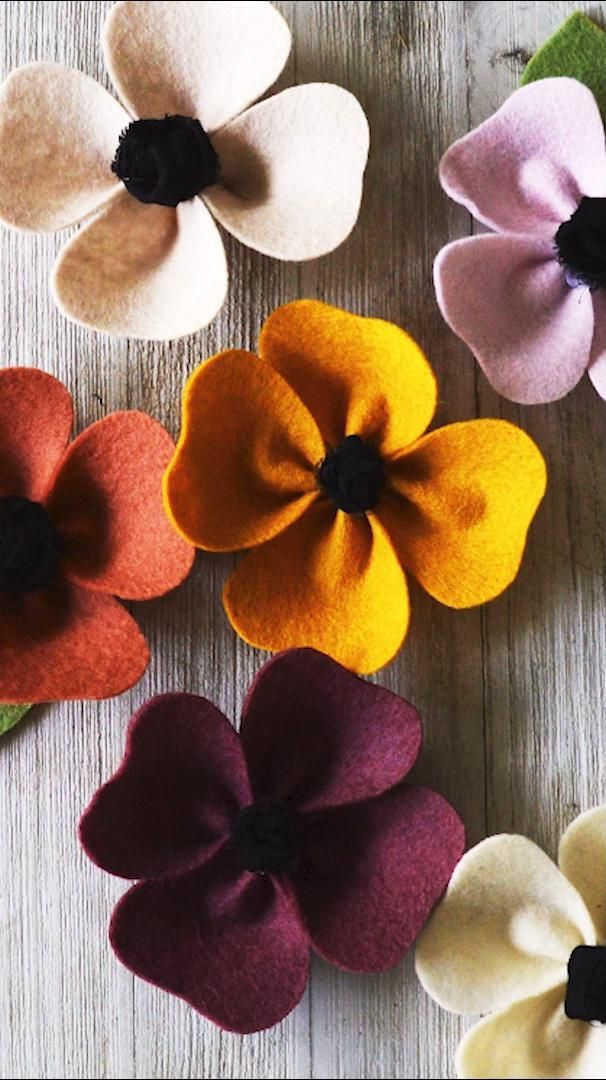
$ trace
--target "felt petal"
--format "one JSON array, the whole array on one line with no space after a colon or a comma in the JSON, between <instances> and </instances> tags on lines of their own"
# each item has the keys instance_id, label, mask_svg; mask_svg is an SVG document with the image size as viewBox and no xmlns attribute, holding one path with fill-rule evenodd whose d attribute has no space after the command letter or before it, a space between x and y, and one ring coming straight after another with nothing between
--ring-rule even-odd
<instances>
[{"instance_id":1,"label":"felt petal","mask_svg":"<svg viewBox=\"0 0 606 1080\"><path fill-rule=\"evenodd\" d=\"M227 719L205 698L183 693L161 695L150 700L132 719L128 731L124 758L116 774L98 791L83 816L80 825L80 838L87 855L99 866L111 873L128 878L147 878L184 873L207 861L229 836L231 822L240 808L252 801L246 768L238 736Z\"/></svg>"},{"instance_id":2,"label":"felt petal","mask_svg":"<svg viewBox=\"0 0 606 1080\"><path fill-rule=\"evenodd\" d=\"M301 300L280 307L269 316L260 334L259 351L289 383L313 415L328 446L338 445L347 434L357 434L378 444L385 455L396 453L419 437L431 421L436 405L437 392L435 376L419 347L405 331L386 321L357 316L314 300Z\"/></svg>"},{"instance_id":3,"label":"felt petal","mask_svg":"<svg viewBox=\"0 0 606 1080\"><path fill-rule=\"evenodd\" d=\"M52 286L58 306L67 317L83 325L117 335L162 340L188 335L208 324L222 305L227 287L227 269L222 241L209 213L199 198L183 202L176 208L140 202L123 190L106 208L77 234L60 252L53 271Z\"/></svg>"},{"instance_id":4,"label":"felt petal","mask_svg":"<svg viewBox=\"0 0 606 1080\"><path fill-rule=\"evenodd\" d=\"M86 590L74 585L24 595L17 600L0 595L0 700L7 703L38 702L78 699L101 699L120 694L135 684L145 671L149 658L147 644L136 623L120 603L111 597Z\"/></svg>"},{"instance_id":5,"label":"felt petal","mask_svg":"<svg viewBox=\"0 0 606 1080\"><path fill-rule=\"evenodd\" d=\"M227 614L236 631L250 644L273 651L307 645L318 649L358 673L369 673L387 664L399 649L408 627L409 610L406 580L389 541L377 521L336 512L324 499L311 506L302 518L277 537L248 554L228 580L224 592L224 603Z\"/></svg>"},{"instance_id":6,"label":"felt petal","mask_svg":"<svg viewBox=\"0 0 606 1080\"><path fill-rule=\"evenodd\" d=\"M392 464L390 472L392 491L384 494L376 511L388 532L403 566L410 571L433 597L450 607L463 608L486 602L499 594L515 579L523 555L528 529L546 488L546 466L537 445L519 428L503 420L482 419L454 424L434 431L419 441L414 449Z\"/></svg>"},{"instance_id":7,"label":"felt petal","mask_svg":"<svg viewBox=\"0 0 606 1080\"><path fill-rule=\"evenodd\" d=\"M158 118L170 113L196 117L208 132L212 132L234 117L266 91L278 77L288 57L291 41L288 25L273 4L259 0L232 0L228 2L151 2L132 0L117 3L111 8L105 23L103 41L106 63L114 85L132 113L138 117Z\"/></svg>"},{"instance_id":8,"label":"felt petal","mask_svg":"<svg viewBox=\"0 0 606 1080\"><path fill-rule=\"evenodd\" d=\"M262 668L250 690L244 706L240 735L256 799L293 800L301 810L308 812L370 798L382 793L400 781L410 771L419 753L422 733L420 719L415 709L401 698L385 689L363 681L325 655L312 649L296 649L282 653Z\"/></svg>"},{"instance_id":9,"label":"felt petal","mask_svg":"<svg viewBox=\"0 0 606 1080\"><path fill-rule=\"evenodd\" d=\"M357 221L362 194L362 179L368 155L369 141L368 123L358 100L345 89L331 84L318 83L292 87L252 107L217 133L212 140L221 162L221 183L205 191L203 196L218 221L241 242L266 255L285 260L307 260L329 253L345 240Z\"/></svg>"},{"instance_id":10,"label":"felt petal","mask_svg":"<svg viewBox=\"0 0 606 1080\"><path fill-rule=\"evenodd\" d=\"M73 408L71 396L65 386L54 377L36 369L15 367L0 369L0 496L17 494L38 501L43 499L68 441L73 421Z\"/></svg>"},{"instance_id":11,"label":"felt petal","mask_svg":"<svg viewBox=\"0 0 606 1080\"><path fill-rule=\"evenodd\" d=\"M165 477L166 511L181 534L197 546L213 550L235 550L259 544L282 531L304 511L317 494L314 470L325 454L323 442L313 418L288 385L271 367L250 353L234 350L221 353L198 368L189 380L184 394L182 431L176 452Z\"/></svg>"},{"instance_id":12,"label":"felt petal","mask_svg":"<svg viewBox=\"0 0 606 1080\"><path fill-rule=\"evenodd\" d=\"M516 236L483 235L453 242L442 249L435 262L434 275L437 300L446 322L473 352L495 390L513 401L530 404L556 400L570 391L581 378L589 362L594 320L591 292L583 287L569 288L564 272L555 257L552 243Z\"/></svg>"},{"instance_id":13,"label":"felt petal","mask_svg":"<svg viewBox=\"0 0 606 1080\"><path fill-rule=\"evenodd\" d=\"M503 834L491 837L467 852L455 870L445 897L419 941L416 961L417 973L426 991L443 1007L458 1013L487 1013L567 982L567 959L578 944L595 944L595 932L587 909L579 894L543 851L531 841L521 836Z\"/></svg>"},{"instance_id":14,"label":"felt petal","mask_svg":"<svg viewBox=\"0 0 606 1080\"><path fill-rule=\"evenodd\" d=\"M606 826L606 806L600 806L578 816L562 835L559 852L559 863L561 870L582 896L593 919L598 942L606 944Z\"/></svg>"},{"instance_id":15,"label":"felt petal","mask_svg":"<svg viewBox=\"0 0 606 1080\"><path fill-rule=\"evenodd\" d=\"M597 291L592 294L594 313L594 330L588 372L589 377L599 395L606 400L606 302L601 291Z\"/></svg>"},{"instance_id":16,"label":"felt petal","mask_svg":"<svg viewBox=\"0 0 606 1080\"><path fill-rule=\"evenodd\" d=\"M142 600L161 595L179 584L191 569L194 552L174 531L164 512L162 501L162 476L174 450L174 442L158 421L141 412L116 412L90 426L71 445L62 462L48 501L48 508L65 542L64 570L71 579L93 589L114 594L126 599Z\"/></svg>"},{"instance_id":17,"label":"felt petal","mask_svg":"<svg viewBox=\"0 0 606 1080\"><path fill-rule=\"evenodd\" d=\"M294 906L267 876L240 871L232 854L225 852L194 872L156 882L144 882L134 886L122 899L115 910L110 929L110 940L119 959L135 974L185 1000L204 1015L225 1029L243 1034L267 1028L279 1022L296 1006L304 991L308 976L309 944Z\"/></svg>"},{"instance_id":18,"label":"felt petal","mask_svg":"<svg viewBox=\"0 0 606 1080\"><path fill-rule=\"evenodd\" d=\"M53 63L35 63L14 70L0 88L0 219L12 226L37 231L54 231L76 223L99 208L121 187L110 169L121 132L129 122L128 114L102 86L85 74Z\"/></svg>"},{"instance_id":19,"label":"felt petal","mask_svg":"<svg viewBox=\"0 0 606 1080\"><path fill-rule=\"evenodd\" d=\"M292 880L313 946L330 963L350 971L375 972L394 966L411 945L446 887L465 845L463 824L451 806L439 795L424 788L403 786L369 801L329 811L306 820L305 846L300 870Z\"/></svg>"},{"instance_id":20,"label":"felt petal","mask_svg":"<svg viewBox=\"0 0 606 1080\"><path fill-rule=\"evenodd\" d=\"M563 1011L564 987L560 986L529 999L516 1002L508 1008L484 1019L474 1026L460 1044L457 1055L457 1075L464 1080L511 1080L522 1077L529 1080L603 1080L606 1055L606 1028L596 1028L587 1023L568 1019Z\"/></svg>"},{"instance_id":21,"label":"felt petal","mask_svg":"<svg viewBox=\"0 0 606 1080\"><path fill-rule=\"evenodd\" d=\"M560 224L572 216L583 196L606 197L606 149L603 123L594 97L590 90L574 79L550 77L516 90L493 116L452 145L443 157L440 167L440 179L446 193L463 205L479 220L498 231L533 235L552 240Z\"/></svg>"}]
</instances>

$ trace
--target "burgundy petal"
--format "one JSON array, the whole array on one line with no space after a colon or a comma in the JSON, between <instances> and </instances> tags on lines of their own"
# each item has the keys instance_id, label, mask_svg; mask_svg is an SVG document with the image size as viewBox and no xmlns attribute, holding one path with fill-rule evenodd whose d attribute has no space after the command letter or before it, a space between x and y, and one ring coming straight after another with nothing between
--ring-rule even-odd
<instances>
[{"instance_id":1,"label":"burgundy petal","mask_svg":"<svg viewBox=\"0 0 606 1080\"><path fill-rule=\"evenodd\" d=\"M228 836L231 822L241 806L250 803L251 798L245 764L237 734L223 714L204 698L184 693L173 693L152 698L134 717L129 728L124 759L116 774L97 793L81 819L80 836L85 851L95 863L111 873L128 878L148 878L184 872L205 861Z\"/></svg>"},{"instance_id":2,"label":"burgundy petal","mask_svg":"<svg viewBox=\"0 0 606 1080\"><path fill-rule=\"evenodd\" d=\"M110 939L117 956L134 974L184 999L205 1016L226 1029L244 1034L270 1027L286 1016L300 1000L308 979L309 943L293 903L278 889L270 877L241 872L231 852L225 851L197 870L175 878L135 885L116 906L110 929Z\"/></svg>"},{"instance_id":3,"label":"burgundy petal","mask_svg":"<svg viewBox=\"0 0 606 1080\"><path fill-rule=\"evenodd\" d=\"M401 698L382 688L364 681L325 655L312 649L293 649L280 654L263 667L252 686L244 706L241 730L241 738L255 797L267 799L293 799L302 810L310 811L367 799L382 793L400 781L411 769L419 752L421 740L420 719L415 709Z\"/></svg>"},{"instance_id":4,"label":"burgundy petal","mask_svg":"<svg viewBox=\"0 0 606 1080\"><path fill-rule=\"evenodd\" d=\"M464 850L464 828L454 809L439 795L427 789L404 785L362 805L338 808L307 819L305 849L301 865L292 882L314 948L328 961L349 971L374 972L388 969L397 963L412 944L447 885L453 871Z\"/></svg>"}]
</instances>

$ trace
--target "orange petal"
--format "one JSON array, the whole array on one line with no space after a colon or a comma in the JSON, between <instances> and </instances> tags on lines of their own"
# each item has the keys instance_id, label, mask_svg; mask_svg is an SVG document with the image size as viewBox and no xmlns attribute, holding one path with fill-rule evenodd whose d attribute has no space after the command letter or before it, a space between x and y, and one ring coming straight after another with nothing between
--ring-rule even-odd
<instances>
[{"instance_id":1,"label":"orange petal","mask_svg":"<svg viewBox=\"0 0 606 1080\"><path fill-rule=\"evenodd\" d=\"M174 451L174 442L160 423L140 411L115 413L90 426L71 445L62 462L48 501L48 509L66 544L64 570L70 579L96 590L114 594L126 599L142 600L161 595L178 585L187 575L192 566L194 551L173 529L165 514L162 499L162 476Z\"/></svg>"},{"instance_id":2,"label":"orange petal","mask_svg":"<svg viewBox=\"0 0 606 1080\"><path fill-rule=\"evenodd\" d=\"M435 410L437 389L433 372L420 349L404 330L383 320L360 317L316 301L304 300L288 304L276 310L265 323L260 336L259 352L290 384L315 418L327 444L335 447L346 435L357 434L378 444L385 455L395 454L413 442L426 430Z\"/></svg>"},{"instance_id":3,"label":"orange petal","mask_svg":"<svg viewBox=\"0 0 606 1080\"><path fill-rule=\"evenodd\" d=\"M298 518L316 496L315 468L324 456L324 445L313 419L285 381L257 357L241 350L223 352L195 370L185 389L182 431L175 454L165 477L165 507L178 532L199 547L211 550L236 550L262 543L280 532Z\"/></svg>"},{"instance_id":4,"label":"orange petal","mask_svg":"<svg viewBox=\"0 0 606 1080\"><path fill-rule=\"evenodd\" d=\"M284 533L246 556L227 582L224 593L225 608L234 628L250 644L273 651L310 645L358 673L367 674L389 663L402 644L408 625L409 610L406 580L389 541L376 519L346 515L319 501Z\"/></svg>"},{"instance_id":5,"label":"orange petal","mask_svg":"<svg viewBox=\"0 0 606 1080\"><path fill-rule=\"evenodd\" d=\"M393 464L390 479L394 490L383 495L378 511L403 564L433 597L452 608L464 608L483 603L499 595L515 579L523 554L528 528L546 489L545 461L536 445L522 430L503 420L484 419L454 424L435 431L419 441L416 447Z\"/></svg>"},{"instance_id":6,"label":"orange petal","mask_svg":"<svg viewBox=\"0 0 606 1080\"><path fill-rule=\"evenodd\" d=\"M73 421L72 399L67 389L55 378L39 370L18 367L1 369L0 374L0 495L18 494L39 502L44 496L68 441Z\"/></svg>"},{"instance_id":7,"label":"orange petal","mask_svg":"<svg viewBox=\"0 0 606 1080\"><path fill-rule=\"evenodd\" d=\"M78 699L100 699L121 693L135 684L145 671L149 658L147 644L137 625L122 605L111 597L91 592L74 585L64 585L52 590L27 594L15 601L14 597L0 598L0 700L9 703Z\"/></svg>"}]
</instances>

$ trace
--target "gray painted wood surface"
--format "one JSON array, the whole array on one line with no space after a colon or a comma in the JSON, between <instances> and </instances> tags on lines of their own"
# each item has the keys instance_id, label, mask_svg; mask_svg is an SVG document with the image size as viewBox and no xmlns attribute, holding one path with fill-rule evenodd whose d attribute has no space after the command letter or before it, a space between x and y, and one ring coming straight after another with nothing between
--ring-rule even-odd
<instances>
[{"instance_id":1,"label":"gray painted wood surface","mask_svg":"<svg viewBox=\"0 0 606 1080\"><path fill-rule=\"evenodd\" d=\"M550 489L536 523L521 576L505 596L480 611L450 612L413 587L413 624L407 646L378 680L414 701L424 716L427 746L417 775L449 797L466 820L471 843L499 829L524 832L555 854L559 834L576 812L604 799L606 786L604 587L606 579L606 407L586 381L561 404L523 409L502 401L492 392L467 350L442 323L432 294L431 261L442 243L471 231L470 217L441 194L436 175L438 158L452 140L489 115L516 85L527 53L531 53L573 8L603 19L606 5L547 2L279 2L293 29L294 51L280 84L332 79L357 93L371 119L372 149L361 220L351 239L335 254L305 267L280 265L226 240L231 273L230 299L210 329L169 346L117 341L76 328L59 316L48 295L47 275L60 238L0 234L2 364L31 363L60 376L75 395L79 429L116 408L145 408L178 433L182 382L201 359L226 346L253 348L261 321L275 305L300 296L316 297L401 323L421 342L441 377L440 423L477 416L502 416L523 425L543 447L550 467ZM114 959L105 941L109 913L124 884L92 868L78 848L75 832L81 810L121 757L126 722L134 708L155 692L177 687L207 694L236 719L246 687L265 657L237 641L221 610L219 589L233 559L202 555L189 582L163 601L134 607L153 648L153 663L136 690L112 702L42 707L0 743L0 1077L41 1078L452 1078L454 1049L467 1022L442 1014L416 984L411 956L389 975L350 977L316 961L307 995L292 1017L270 1032L245 1039L221 1033L180 1002L134 979ZM98 36L108 2L27 2L0 4L1 75L34 58L65 62L106 81Z\"/></svg>"}]
</instances>

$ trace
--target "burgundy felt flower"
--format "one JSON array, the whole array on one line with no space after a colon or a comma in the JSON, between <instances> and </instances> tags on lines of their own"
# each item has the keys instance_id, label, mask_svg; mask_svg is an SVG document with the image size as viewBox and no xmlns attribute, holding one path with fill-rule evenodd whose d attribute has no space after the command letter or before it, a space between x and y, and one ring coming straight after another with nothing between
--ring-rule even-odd
<instances>
[{"instance_id":1,"label":"burgundy felt flower","mask_svg":"<svg viewBox=\"0 0 606 1080\"><path fill-rule=\"evenodd\" d=\"M156 696L135 715L129 728L125 758L115 776L98 792L80 822L82 846L94 862L111 873L138 880L117 905L110 926L110 941L120 960L137 975L181 997L224 1028L245 1034L280 1022L301 999L308 977L310 947L331 963L353 972L377 972L394 966L411 945L446 886L464 847L463 825L454 810L442 797L426 788L401 784L417 758L422 731L416 710L396 695L362 680L321 653L302 648L281 653L262 668L246 699L239 736L221 713L205 698L179 693Z\"/></svg>"}]
</instances>

